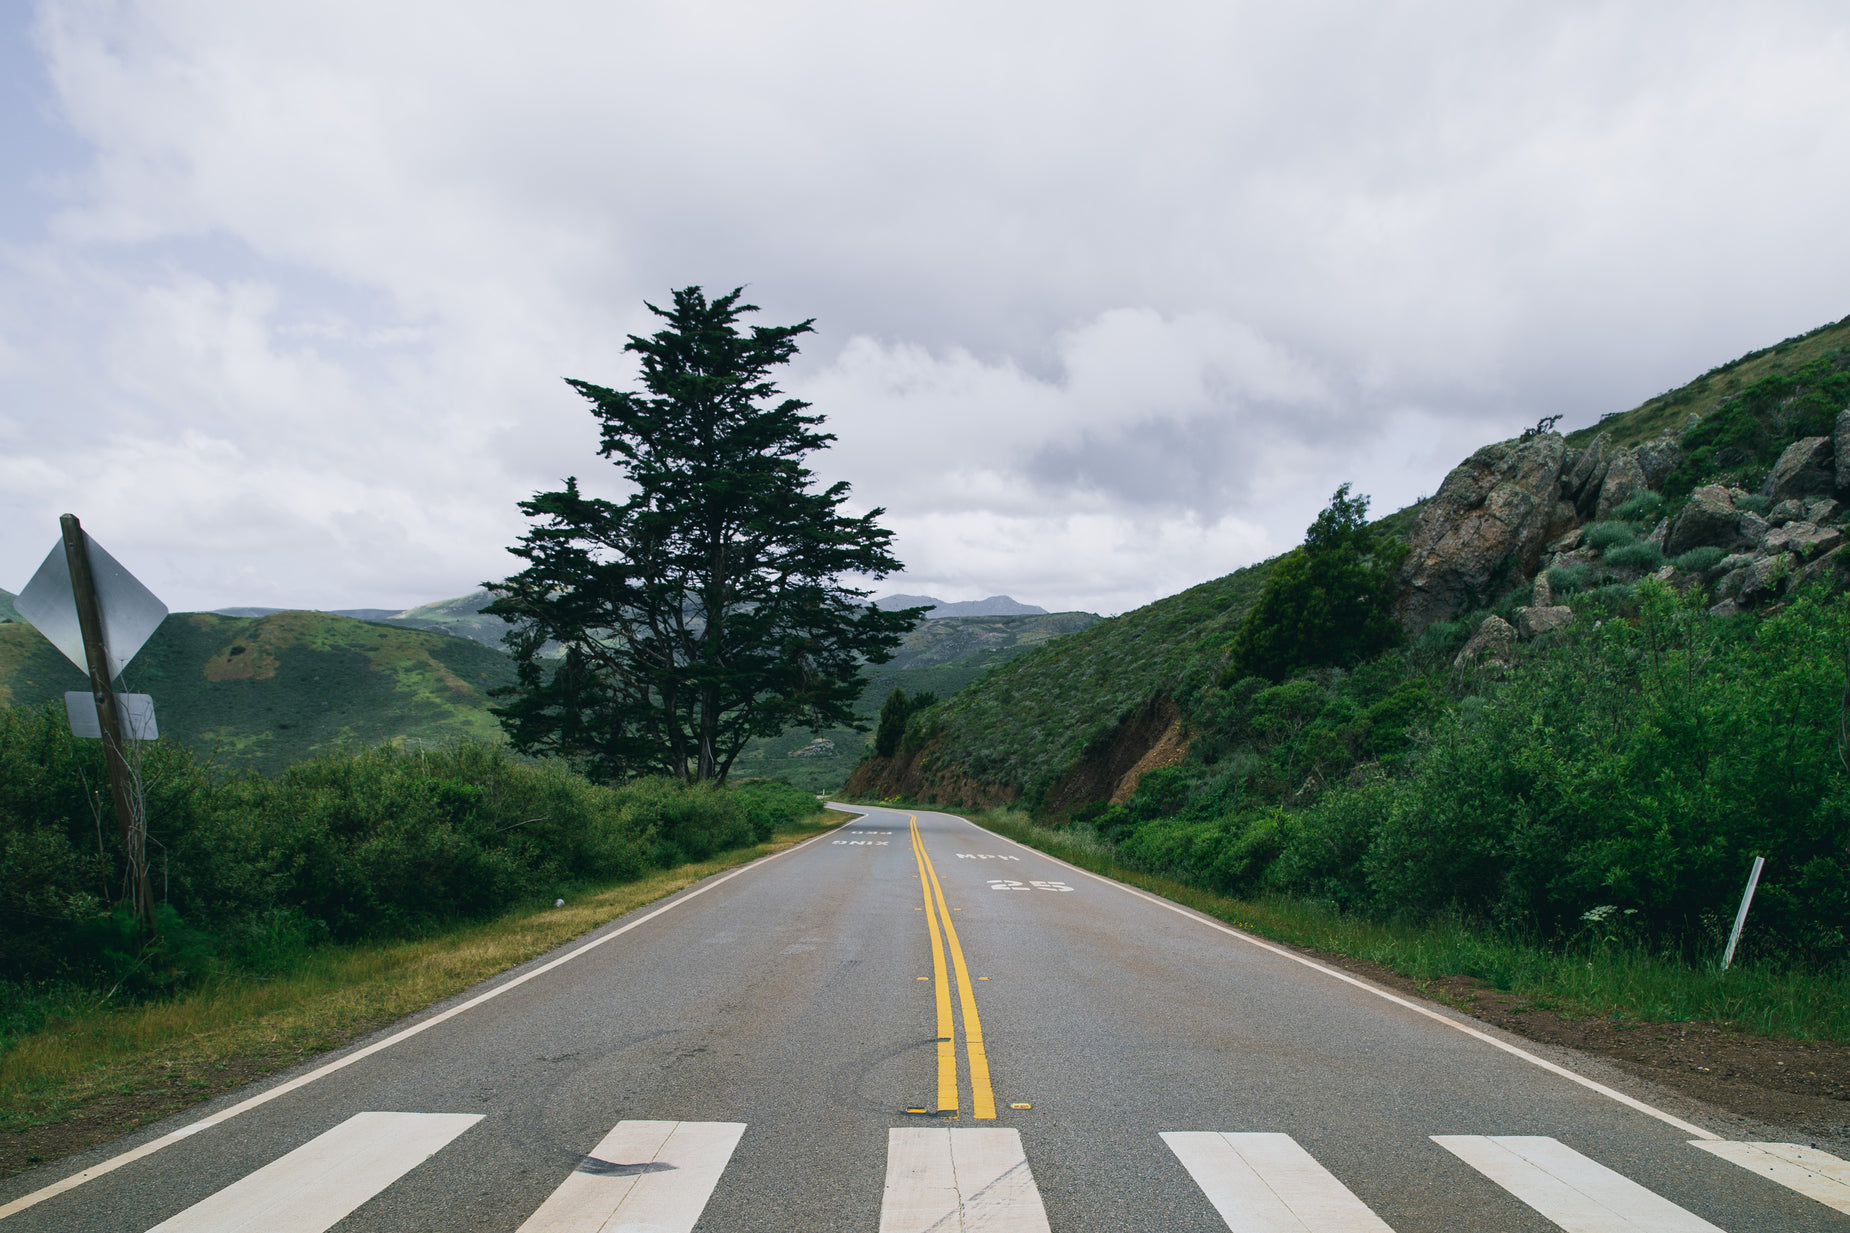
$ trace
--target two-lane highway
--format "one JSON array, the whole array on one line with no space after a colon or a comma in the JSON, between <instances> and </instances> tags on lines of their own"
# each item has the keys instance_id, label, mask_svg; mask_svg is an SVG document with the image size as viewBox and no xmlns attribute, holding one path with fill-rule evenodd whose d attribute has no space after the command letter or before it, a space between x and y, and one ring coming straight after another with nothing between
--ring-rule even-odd
<instances>
[{"instance_id":1,"label":"two-lane highway","mask_svg":"<svg viewBox=\"0 0 1850 1233\"><path fill-rule=\"evenodd\" d=\"M0 1230L318 1233L322 1230L1154 1230L1361 1231L1850 1231L1850 1171L1815 1149L1730 1142L1703 1125L1606 1089L1450 1014L1400 999L1129 888L1073 869L949 815L869 808L858 822L653 906L346 1052L82 1156L0 1183Z\"/></svg>"}]
</instances>

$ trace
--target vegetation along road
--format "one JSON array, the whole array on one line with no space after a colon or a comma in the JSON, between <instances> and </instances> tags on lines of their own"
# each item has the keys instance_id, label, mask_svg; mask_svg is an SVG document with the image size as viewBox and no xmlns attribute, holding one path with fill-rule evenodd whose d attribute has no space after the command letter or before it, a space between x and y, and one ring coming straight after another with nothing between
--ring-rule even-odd
<instances>
[{"instance_id":1,"label":"vegetation along road","mask_svg":"<svg viewBox=\"0 0 1850 1233\"><path fill-rule=\"evenodd\" d=\"M332 1057L3 1185L0 1209L10 1230L595 1230L1419 1230L1841 1230L1850 1187L1804 1147L1758 1146L1759 1128L1400 996L942 814L868 808L850 825L688 889Z\"/></svg>"}]
</instances>

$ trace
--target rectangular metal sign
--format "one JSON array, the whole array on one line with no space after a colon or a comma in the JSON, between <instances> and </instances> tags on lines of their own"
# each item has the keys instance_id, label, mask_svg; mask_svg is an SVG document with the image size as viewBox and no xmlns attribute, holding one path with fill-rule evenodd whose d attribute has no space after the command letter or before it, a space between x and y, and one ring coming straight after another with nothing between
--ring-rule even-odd
<instances>
[{"instance_id":1,"label":"rectangular metal sign","mask_svg":"<svg viewBox=\"0 0 1850 1233\"><path fill-rule=\"evenodd\" d=\"M158 736L153 700L149 695L118 692L115 696L125 735L129 740L157 740ZM83 738L101 739L101 727L94 696L86 691L71 691L64 694L68 720L73 735Z\"/></svg>"}]
</instances>

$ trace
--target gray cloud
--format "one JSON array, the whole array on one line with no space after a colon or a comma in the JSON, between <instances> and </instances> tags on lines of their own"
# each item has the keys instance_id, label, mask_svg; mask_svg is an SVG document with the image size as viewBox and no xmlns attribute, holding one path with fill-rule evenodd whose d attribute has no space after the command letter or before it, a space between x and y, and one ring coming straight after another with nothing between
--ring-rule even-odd
<instances>
[{"instance_id":1,"label":"gray cloud","mask_svg":"<svg viewBox=\"0 0 1850 1233\"><path fill-rule=\"evenodd\" d=\"M568 473L598 475L590 419L559 377L627 380L622 338L673 285L747 283L772 320L817 316L820 332L790 377L842 437L819 468L891 511L915 590L1119 609L1291 544L1336 483L1351 478L1385 510L1430 490L1465 451L1553 412L1585 424L1752 348L1844 314L1850 255L1839 217L1850 183L1846 19L1836 5L1285 6L1249 4L1057 5L116 4L46 0L31 30L8 31L0 64L38 64L43 88L0 97L10 113L0 316L0 586L22 584L70 507L172 603L410 604L506 570L519 497Z\"/></svg>"}]
</instances>

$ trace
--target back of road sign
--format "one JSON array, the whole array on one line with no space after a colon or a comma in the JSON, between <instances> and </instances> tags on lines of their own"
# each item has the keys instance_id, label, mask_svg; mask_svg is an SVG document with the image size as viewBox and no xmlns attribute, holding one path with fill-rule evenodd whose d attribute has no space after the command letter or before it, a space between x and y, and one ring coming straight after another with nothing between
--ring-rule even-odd
<instances>
[{"instance_id":1,"label":"back of road sign","mask_svg":"<svg viewBox=\"0 0 1850 1233\"><path fill-rule=\"evenodd\" d=\"M119 693L115 695L125 736L131 741L158 740L158 731L152 697L144 694ZM69 691L64 694L68 721L73 735L82 738L101 739L102 732L94 696L87 691Z\"/></svg>"},{"instance_id":2,"label":"back of road sign","mask_svg":"<svg viewBox=\"0 0 1850 1233\"><path fill-rule=\"evenodd\" d=\"M86 533L88 556L98 599L107 647L110 678L113 682L168 614L167 607ZM66 553L61 539L14 602L15 610L83 672L88 670Z\"/></svg>"}]
</instances>

